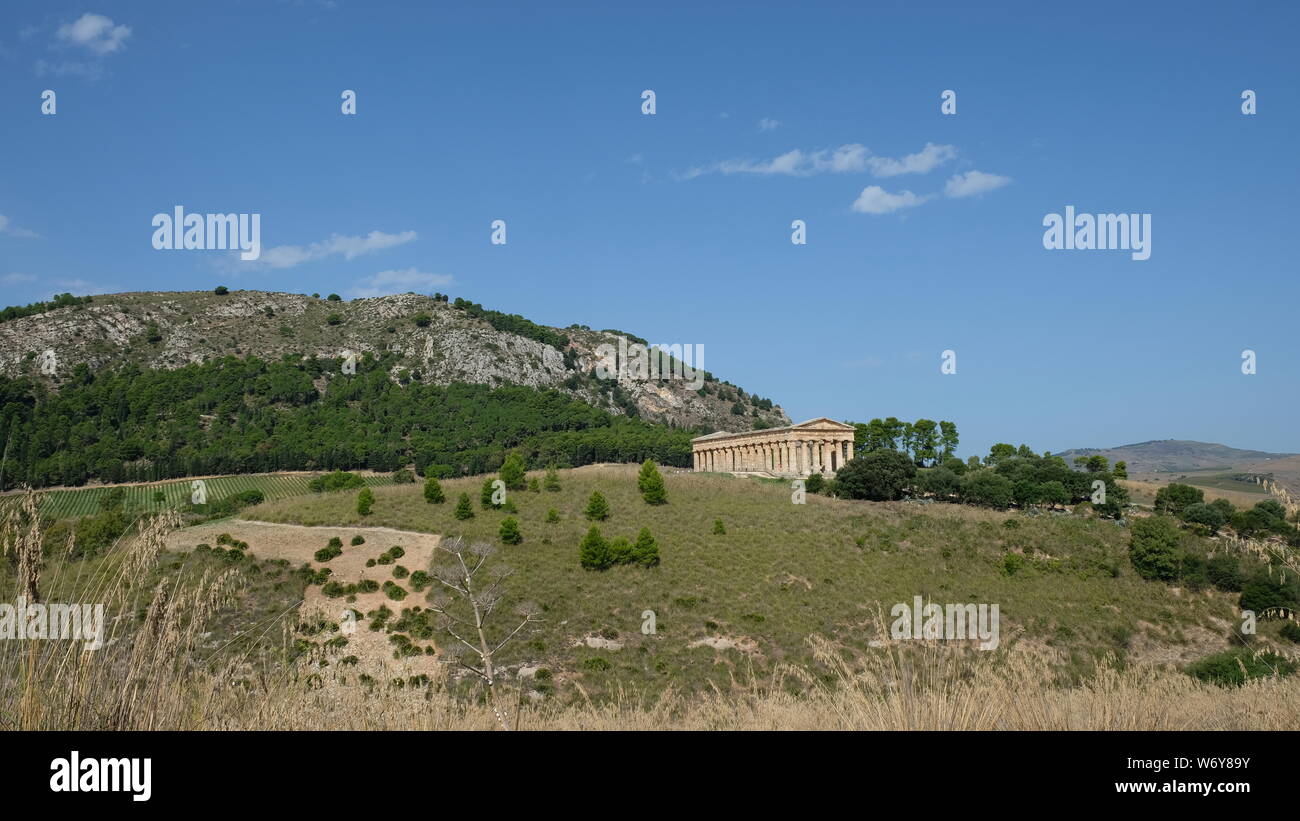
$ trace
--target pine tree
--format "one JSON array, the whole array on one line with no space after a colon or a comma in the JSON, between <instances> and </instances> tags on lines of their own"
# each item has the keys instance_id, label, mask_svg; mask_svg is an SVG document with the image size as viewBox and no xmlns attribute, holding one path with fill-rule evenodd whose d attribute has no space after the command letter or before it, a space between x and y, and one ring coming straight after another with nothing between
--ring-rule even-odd
<instances>
[{"instance_id":1,"label":"pine tree","mask_svg":"<svg viewBox=\"0 0 1300 821\"><path fill-rule=\"evenodd\" d=\"M645 501L652 505L666 504L666 490L663 478L653 461L647 459L642 465L638 480L638 488L642 494Z\"/></svg>"},{"instance_id":2,"label":"pine tree","mask_svg":"<svg viewBox=\"0 0 1300 821\"><path fill-rule=\"evenodd\" d=\"M715 519L712 532L715 535L726 535L726 530L721 519Z\"/></svg>"},{"instance_id":3,"label":"pine tree","mask_svg":"<svg viewBox=\"0 0 1300 821\"><path fill-rule=\"evenodd\" d=\"M528 482L528 491L531 493L540 493L541 491L540 483L536 477L531 477Z\"/></svg>"},{"instance_id":4,"label":"pine tree","mask_svg":"<svg viewBox=\"0 0 1300 821\"><path fill-rule=\"evenodd\" d=\"M499 529L499 538L505 544L513 545L521 543L523 539L518 522L514 517L507 517L502 522Z\"/></svg>"},{"instance_id":5,"label":"pine tree","mask_svg":"<svg viewBox=\"0 0 1300 821\"><path fill-rule=\"evenodd\" d=\"M556 492L561 491L561 486L555 466L549 466L545 475L544 482L544 486L547 491Z\"/></svg>"},{"instance_id":6,"label":"pine tree","mask_svg":"<svg viewBox=\"0 0 1300 821\"><path fill-rule=\"evenodd\" d=\"M584 569L593 570L604 570L610 566L609 547L596 525L592 525L580 544L580 563Z\"/></svg>"},{"instance_id":7,"label":"pine tree","mask_svg":"<svg viewBox=\"0 0 1300 821\"><path fill-rule=\"evenodd\" d=\"M357 513L364 516L370 514L374 501L374 495L370 488L366 487L359 492L357 499Z\"/></svg>"},{"instance_id":8,"label":"pine tree","mask_svg":"<svg viewBox=\"0 0 1300 821\"><path fill-rule=\"evenodd\" d=\"M445 495L437 478L430 475L426 480L423 493L426 502L431 503L443 503L445 500Z\"/></svg>"},{"instance_id":9,"label":"pine tree","mask_svg":"<svg viewBox=\"0 0 1300 821\"><path fill-rule=\"evenodd\" d=\"M658 566L660 562L660 556L658 546L648 528L642 528L632 549L632 558L639 565L643 567L651 567Z\"/></svg>"},{"instance_id":10,"label":"pine tree","mask_svg":"<svg viewBox=\"0 0 1300 821\"><path fill-rule=\"evenodd\" d=\"M524 462L518 453L511 452L506 458L500 470L499 477L505 484L507 488L513 490L524 489L526 486Z\"/></svg>"},{"instance_id":11,"label":"pine tree","mask_svg":"<svg viewBox=\"0 0 1300 821\"><path fill-rule=\"evenodd\" d=\"M583 515L590 520L595 521L602 521L608 518L609 514L609 509L608 504L604 496L598 491L593 491Z\"/></svg>"},{"instance_id":12,"label":"pine tree","mask_svg":"<svg viewBox=\"0 0 1300 821\"><path fill-rule=\"evenodd\" d=\"M560 516L556 508L550 508L547 513L545 519L545 523L558 523L560 520Z\"/></svg>"},{"instance_id":13,"label":"pine tree","mask_svg":"<svg viewBox=\"0 0 1300 821\"><path fill-rule=\"evenodd\" d=\"M454 515L457 520L466 520L475 516L468 493L462 493L459 498L456 508L455 507Z\"/></svg>"},{"instance_id":14,"label":"pine tree","mask_svg":"<svg viewBox=\"0 0 1300 821\"><path fill-rule=\"evenodd\" d=\"M481 506L485 509L500 507L493 503L493 497L494 489L493 484L495 480L490 477L485 479L481 487L480 498Z\"/></svg>"}]
</instances>

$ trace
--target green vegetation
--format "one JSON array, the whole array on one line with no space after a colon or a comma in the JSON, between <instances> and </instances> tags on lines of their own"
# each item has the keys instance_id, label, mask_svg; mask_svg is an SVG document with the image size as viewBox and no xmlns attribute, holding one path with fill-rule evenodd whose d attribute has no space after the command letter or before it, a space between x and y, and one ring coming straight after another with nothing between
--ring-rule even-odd
<instances>
[{"instance_id":1,"label":"green vegetation","mask_svg":"<svg viewBox=\"0 0 1300 821\"><path fill-rule=\"evenodd\" d=\"M91 296L77 297L69 293L56 294L49 302L37 302L24 306L9 306L0 311L0 322L8 321L19 318L43 313L60 308L82 305L91 303L93 300Z\"/></svg>"},{"instance_id":2,"label":"green vegetation","mask_svg":"<svg viewBox=\"0 0 1300 821\"><path fill-rule=\"evenodd\" d=\"M1248 680L1263 677L1292 675L1297 669L1296 663L1276 653L1267 651L1254 651L1248 648L1235 648L1202 659L1188 666L1186 672L1196 678L1222 686L1240 686Z\"/></svg>"},{"instance_id":3,"label":"green vegetation","mask_svg":"<svg viewBox=\"0 0 1300 821\"><path fill-rule=\"evenodd\" d=\"M437 478L430 476L425 481L423 493L426 502L440 504L445 501L445 496L442 488Z\"/></svg>"},{"instance_id":4,"label":"green vegetation","mask_svg":"<svg viewBox=\"0 0 1300 821\"><path fill-rule=\"evenodd\" d=\"M667 503L666 490L663 478L653 461L647 459L642 465L638 479L638 489L647 504L660 505Z\"/></svg>"},{"instance_id":5,"label":"green vegetation","mask_svg":"<svg viewBox=\"0 0 1300 821\"><path fill-rule=\"evenodd\" d=\"M588 520L595 521L605 521L609 516L609 505L603 494L599 491L593 491L584 510L584 515Z\"/></svg>"},{"instance_id":6,"label":"green vegetation","mask_svg":"<svg viewBox=\"0 0 1300 821\"><path fill-rule=\"evenodd\" d=\"M660 464L689 466L691 432L604 412L558 391L512 386L397 384L387 374L400 361L395 353L361 358L355 376L341 376L338 360L286 356L283 362L227 357L171 370L142 370L134 365L94 373L79 363L56 393L41 380L0 377L0 440L10 444L0 490L18 487L79 486L94 479L111 483L155 481L174 477L304 470L366 469L387 474L411 464L424 476L481 474L498 469L503 451L515 451L527 463L577 466L597 462L655 461Z\"/></svg>"}]
</instances>

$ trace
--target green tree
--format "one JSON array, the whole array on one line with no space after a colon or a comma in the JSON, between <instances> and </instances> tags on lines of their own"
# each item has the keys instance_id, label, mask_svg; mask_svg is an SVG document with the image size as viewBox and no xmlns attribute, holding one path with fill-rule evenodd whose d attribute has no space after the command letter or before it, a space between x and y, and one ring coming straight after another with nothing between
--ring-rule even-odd
<instances>
[{"instance_id":1,"label":"green tree","mask_svg":"<svg viewBox=\"0 0 1300 821\"><path fill-rule=\"evenodd\" d=\"M942 455L945 460L954 457L956 448L959 443L959 438L957 428L954 422L946 421L940 421L939 426L940 430L939 439L942 450Z\"/></svg>"},{"instance_id":2,"label":"green tree","mask_svg":"<svg viewBox=\"0 0 1300 821\"><path fill-rule=\"evenodd\" d=\"M609 546L601 534L598 527L593 524L579 545L579 552L580 564L584 569L593 570L604 570L610 566L612 559Z\"/></svg>"},{"instance_id":3,"label":"green tree","mask_svg":"<svg viewBox=\"0 0 1300 821\"><path fill-rule=\"evenodd\" d=\"M512 545L519 544L523 539L518 522L513 516L509 516L502 520L499 530L499 538L503 543Z\"/></svg>"},{"instance_id":4,"label":"green tree","mask_svg":"<svg viewBox=\"0 0 1300 821\"><path fill-rule=\"evenodd\" d=\"M1150 580L1172 581L1176 578L1182 557L1180 530L1173 520L1162 516L1153 516L1135 520L1130 527L1130 562L1141 577Z\"/></svg>"},{"instance_id":5,"label":"green tree","mask_svg":"<svg viewBox=\"0 0 1300 821\"><path fill-rule=\"evenodd\" d=\"M826 484L824 476L820 473L811 473L805 480L805 491L809 493L818 493L822 491Z\"/></svg>"},{"instance_id":6,"label":"green tree","mask_svg":"<svg viewBox=\"0 0 1300 821\"><path fill-rule=\"evenodd\" d=\"M445 494L437 478L433 476L429 476L426 480L424 487L423 494L426 502L440 504L445 501Z\"/></svg>"},{"instance_id":7,"label":"green tree","mask_svg":"<svg viewBox=\"0 0 1300 821\"><path fill-rule=\"evenodd\" d=\"M648 567L658 566L660 562L660 555L658 546L649 529L642 528L632 548L632 558L639 566Z\"/></svg>"},{"instance_id":8,"label":"green tree","mask_svg":"<svg viewBox=\"0 0 1300 821\"><path fill-rule=\"evenodd\" d=\"M1114 466L1113 474L1116 479L1128 479L1127 466L1125 461L1121 460L1116 462Z\"/></svg>"},{"instance_id":9,"label":"green tree","mask_svg":"<svg viewBox=\"0 0 1300 821\"><path fill-rule=\"evenodd\" d=\"M985 469L968 473L961 481L961 493L963 500L971 504L1002 509L1010 506L1013 500L1014 487L1011 480L993 470Z\"/></svg>"},{"instance_id":10,"label":"green tree","mask_svg":"<svg viewBox=\"0 0 1300 821\"><path fill-rule=\"evenodd\" d=\"M938 458L939 436L939 430L936 422L928 419L918 419L912 426L913 455L915 462L919 465L933 464Z\"/></svg>"},{"instance_id":11,"label":"green tree","mask_svg":"<svg viewBox=\"0 0 1300 821\"><path fill-rule=\"evenodd\" d=\"M545 519L545 523L558 523L561 517L557 509L553 507L548 509Z\"/></svg>"},{"instance_id":12,"label":"green tree","mask_svg":"<svg viewBox=\"0 0 1300 821\"><path fill-rule=\"evenodd\" d=\"M359 493L357 499L357 513L364 516L370 514L374 501L374 495L370 487L365 487Z\"/></svg>"},{"instance_id":13,"label":"green tree","mask_svg":"<svg viewBox=\"0 0 1300 821\"><path fill-rule=\"evenodd\" d=\"M459 498L457 505L454 511L454 517L458 520L466 520L474 517L474 513L468 492L462 493Z\"/></svg>"},{"instance_id":14,"label":"green tree","mask_svg":"<svg viewBox=\"0 0 1300 821\"><path fill-rule=\"evenodd\" d=\"M561 490L561 486L556 468L552 465L547 468L543 483L545 490L552 492L557 492Z\"/></svg>"},{"instance_id":15,"label":"green tree","mask_svg":"<svg viewBox=\"0 0 1300 821\"><path fill-rule=\"evenodd\" d=\"M593 491L584 512L585 517L589 520L594 521L602 521L608 518L609 514L609 506L604 496L598 491Z\"/></svg>"},{"instance_id":16,"label":"green tree","mask_svg":"<svg viewBox=\"0 0 1300 821\"><path fill-rule=\"evenodd\" d=\"M990 466L996 466L1013 458L1017 455L1015 447L1007 443L996 443L991 447L989 455L985 458L985 463Z\"/></svg>"},{"instance_id":17,"label":"green tree","mask_svg":"<svg viewBox=\"0 0 1300 821\"><path fill-rule=\"evenodd\" d=\"M715 519L712 530L712 535L725 535L726 531L725 527L721 519Z\"/></svg>"},{"instance_id":18,"label":"green tree","mask_svg":"<svg viewBox=\"0 0 1300 821\"><path fill-rule=\"evenodd\" d=\"M500 471L499 477L509 490L520 490L526 488L525 467L522 459L517 452L511 452L505 459Z\"/></svg>"},{"instance_id":19,"label":"green tree","mask_svg":"<svg viewBox=\"0 0 1300 821\"><path fill-rule=\"evenodd\" d=\"M916 467L912 460L897 451L871 451L846 463L837 473L836 482L840 495L847 498L883 501L901 498L903 491L916 475Z\"/></svg>"},{"instance_id":20,"label":"green tree","mask_svg":"<svg viewBox=\"0 0 1300 821\"><path fill-rule=\"evenodd\" d=\"M646 502L651 505L661 505L666 503L666 490L664 481L654 462L648 459L642 465L638 481L638 488Z\"/></svg>"},{"instance_id":21,"label":"green tree","mask_svg":"<svg viewBox=\"0 0 1300 821\"><path fill-rule=\"evenodd\" d=\"M1165 512L1181 518L1183 511L1192 504L1204 503L1204 492L1200 489L1183 483L1172 483L1157 490L1154 506L1157 512Z\"/></svg>"},{"instance_id":22,"label":"green tree","mask_svg":"<svg viewBox=\"0 0 1300 821\"><path fill-rule=\"evenodd\" d=\"M493 484L495 480L489 477L484 480L480 490L480 502L483 509L489 509L498 508L502 506L494 502L493 498L495 489Z\"/></svg>"}]
</instances>

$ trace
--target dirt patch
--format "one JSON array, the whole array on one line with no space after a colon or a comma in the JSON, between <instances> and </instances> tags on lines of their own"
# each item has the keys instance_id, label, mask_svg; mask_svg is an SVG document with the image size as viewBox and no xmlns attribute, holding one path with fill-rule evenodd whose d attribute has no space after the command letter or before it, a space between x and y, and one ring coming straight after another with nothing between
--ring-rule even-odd
<instances>
[{"instance_id":1,"label":"dirt patch","mask_svg":"<svg viewBox=\"0 0 1300 821\"><path fill-rule=\"evenodd\" d=\"M225 533L248 544L247 553L259 559L285 559L295 569L305 564L316 570L327 566L332 572L330 579L345 585L370 579L382 585L390 579L409 592L403 601L392 601L382 589L371 593L357 593L355 602L323 595L321 586L309 585L298 613L301 620L320 618L343 625L345 609L354 609L361 615L345 647L340 649L334 659L357 655L359 670L380 670L392 677L406 677L424 674L433 677L440 672L436 656L413 656L395 659L387 631L370 631L365 614L386 605L398 617L404 608L425 606L425 594L412 591L409 577L396 579L392 572L399 565L411 572L428 570L440 536L382 527L315 527L233 519L177 530L168 537L168 549L192 551L200 542L215 546L219 535ZM316 562L313 555L335 537L343 541L342 554L325 563ZM366 561L377 558L394 546L401 546L406 553L392 563L366 567ZM358 534L366 541L354 547L350 542ZM312 638L325 640L336 634L323 634ZM425 646L434 642L421 639L415 643Z\"/></svg>"}]
</instances>

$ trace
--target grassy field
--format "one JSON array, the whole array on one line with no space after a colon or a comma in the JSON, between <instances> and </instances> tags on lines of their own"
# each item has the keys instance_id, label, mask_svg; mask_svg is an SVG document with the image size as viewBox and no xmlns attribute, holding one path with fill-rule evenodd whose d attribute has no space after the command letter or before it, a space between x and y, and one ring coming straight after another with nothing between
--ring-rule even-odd
<instances>
[{"instance_id":1,"label":"grassy field","mask_svg":"<svg viewBox=\"0 0 1300 821\"><path fill-rule=\"evenodd\" d=\"M123 487L126 492L124 510L129 513L156 512L171 508L181 508L190 503L193 480L180 480L136 485L102 486L50 491L43 494L42 513L57 519L80 517L96 513L99 508L99 497L116 487ZM316 474L249 474L205 478L207 500L214 501L245 490L256 489L262 491L268 500L280 499L310 493L307 485ZM363 475L366 483L373 487L391 484L391 477L386 474ZM160 490L164 495L164 501L155 501L155 495Z\"/></svg>"},{"instance_id":2,"label":"grassy field","mask_svg":"<svg viewBox=\"0 0 1300 821\"><path fill-rule=\"evenodd\" d=\"M854 502L809 495L805 505L793 505L785 483L704 474L666 473L669 505L650 507L638 495L634 465L563 470L561 492L511 492L524 543L501 547L497 559L514 570L504 589L508 602L527 600L543 606L545 620L531 636L508 645L501 658L508 667L546 668L552 676L535 685L543 694L610 696L626 685L638 690L699 692L731 686L731 680L766 680L784 663L795 663L834 677L808 644L809 636L823 636L848 657L861 656L888 632L890 606L919 596L938 603L999 603L1003 657L1027 653L1043 660L1061 683L1077 682L1108 655L1123 663L1182 663L1225 648L1236 613L1235 597L1217 592L1192 593L1138 578L1127 562L1127 530L1112 522L1068 516L1025 516L944 504ZM364 518L355 512L355 492L273 500L243 512L246 519L312 525L390 527L498 542L497 531L506 512L482 509L478 501L481 478L443 481L447 503L427 504L418 485L376 488L374 510ZM597 488L608 498L612 515L599 525L604 536L634 539L643 525L658 539L663 565L652 569L624 566L602 571L584 571L578 561L578 543L591 524L581 515L589 495ZM451 515L460 492L470 493L476 516L462 523ZM655 613L656 633L642 634L643 612ZM722 519L727 534L712 534L714 519ZM554 507L561 521L546 524L547 510Z\"/></svg>"}]
</instances>

